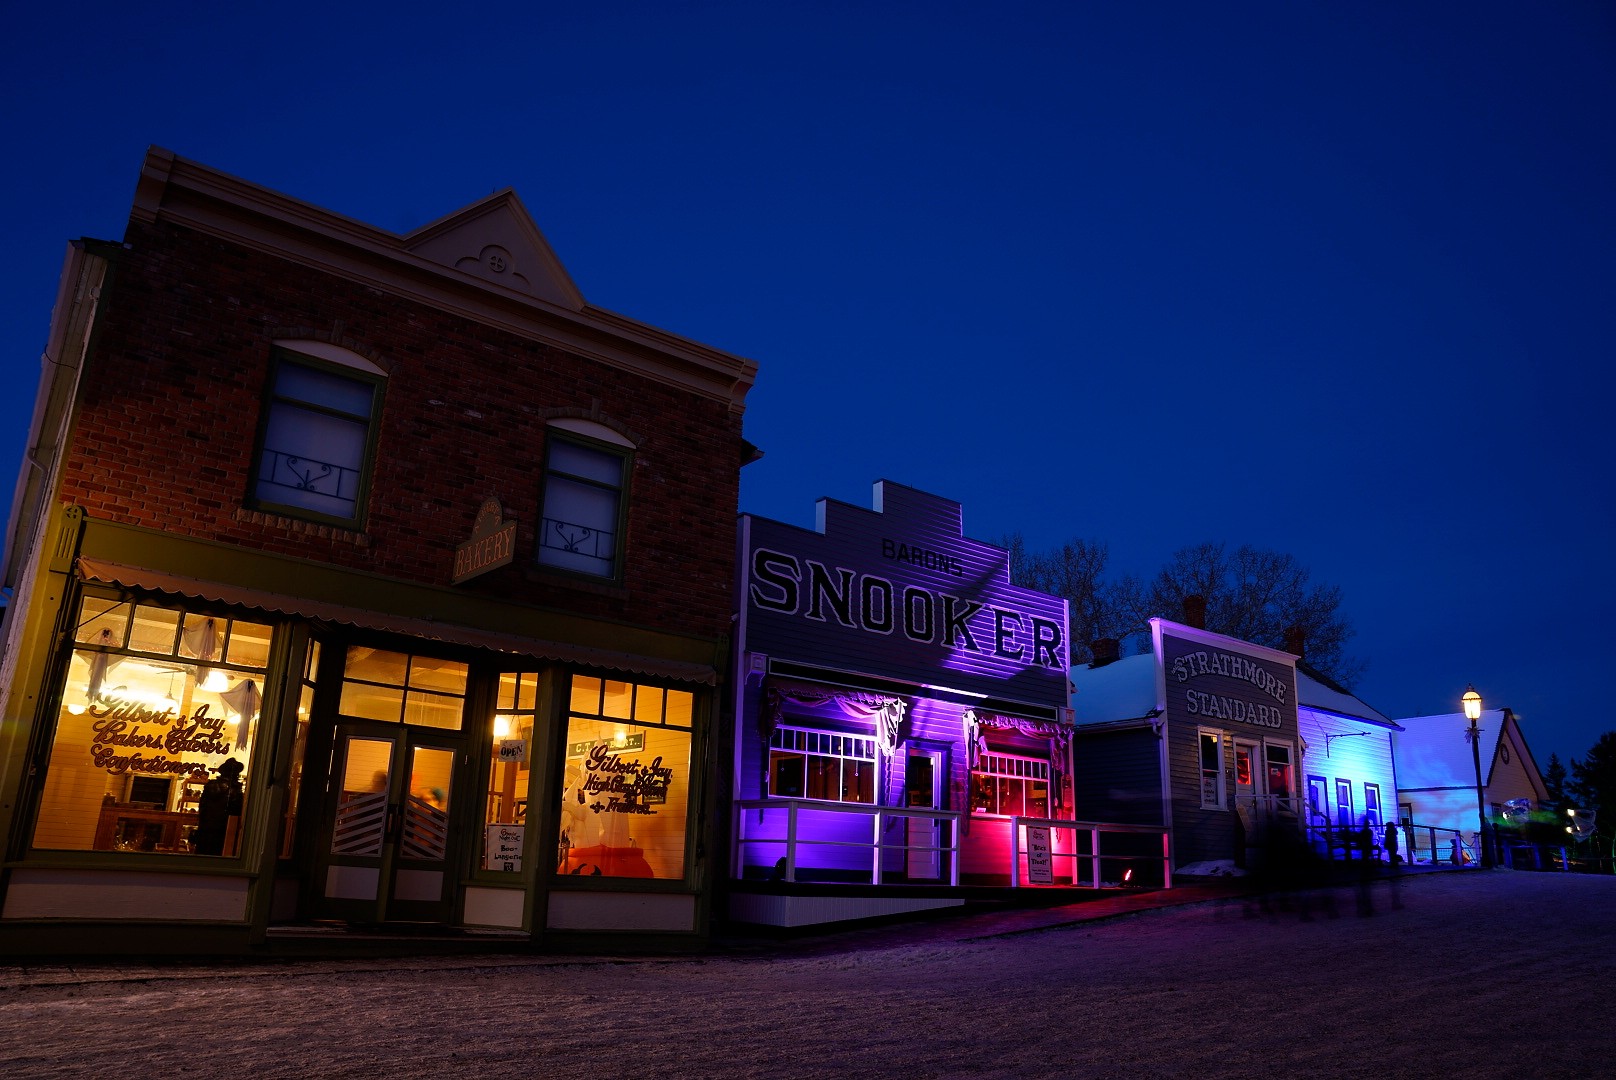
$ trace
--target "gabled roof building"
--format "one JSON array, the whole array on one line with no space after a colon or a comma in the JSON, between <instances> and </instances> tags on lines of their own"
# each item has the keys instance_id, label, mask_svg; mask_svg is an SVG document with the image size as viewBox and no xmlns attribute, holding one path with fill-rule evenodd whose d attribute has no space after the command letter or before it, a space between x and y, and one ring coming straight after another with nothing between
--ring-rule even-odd
<instances>
[{"instance_id":1,"label":"gabled roof building","mask_svg":"<svg viewBox=\"0 0 1616 1080\"><path fill-rule=\"evenodd\" d=\"M1480 742L1473 752L1469 721L1461 712L1404 718L1394 739L1398 763L1400 814L1414 825L1463 834L1468 851L1477 851L1476 836L1480 827L1477 768L1479 758L1481 796L1490 826L1510 823L1511 816L1546 809L1548 792L1518 720L1510 708L1483 710L1476 724Z\"/></svg>"},{"instance_id":2,"label":"gabled roof building","mask_svg":"<svg viewBox=\"0 0 1616 1080\"><path fill-rule=\"evenodd\" d=\"M1293 639L1287 652L1206 631L1197 624L1203 609L1190 598L1184 623L1152 618L1151 651L1122 658L1114 641L1096 643L1094 663L1074 668L1074 807L1078 820L1167 825L1171 829L1174 866L1181 871L1217 872L1220 864L1251 865L1276 828L1304 835L1322 851L1340 844L1339 833L1369 824L1380 842L1395 799L1396 780L1390 736L1398 725L1344 689L1309 671L1300 659L1302 641Z\"/></svg>"},{"instance_id":3,"label":"gabled roof building","mask_svg":"<svg viewBox=\"0 0 1616 1080\"><path fill-rule=\"evenodd\" d=\"M307 926L397 925L534 940L560 935L701 935L707 923L715 715L727 674L739 468L756 455L741 427L756 364L588 304L514 193L506 189L407 234L395 235L154 148L145 158L123 241L71 244L51 325L25 464L5 537L4 582L16 595L5 616L0 698L0 953L246 951Z\"/></svg>"}]
</instances>

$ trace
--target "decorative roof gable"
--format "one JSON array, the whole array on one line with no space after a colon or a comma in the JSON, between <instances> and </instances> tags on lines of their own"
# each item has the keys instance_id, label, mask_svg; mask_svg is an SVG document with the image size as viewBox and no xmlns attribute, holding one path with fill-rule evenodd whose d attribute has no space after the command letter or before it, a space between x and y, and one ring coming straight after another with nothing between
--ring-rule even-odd
<instances>
[{"instance_id":1,"label":"decorative roof gable","mask_svg":"<svg viewBox=\"0 0 1616 1080\"><path fill-rule=\"evenodd\" d=\"M728 403L731 413L740 415L757 371L756 363L588 304L513 191L508 188L402 236L314 206L154 147L148 151L131 211L131 225L165 223L191 229L267 255L338 276L629 371L637 375Z\"/></svg>"},{"instance_id":2,"label":"decorative roof gable","mask_svg":"<svg viewBox=\"0 0 1616 1080\"><path fill-rule=\"evenodd\" d=\"M500 286L576 312L584 310L584 299L514 191L508 188L411 232L402 238L404 249L418 256Z\"/></svg>"}]
</instances>

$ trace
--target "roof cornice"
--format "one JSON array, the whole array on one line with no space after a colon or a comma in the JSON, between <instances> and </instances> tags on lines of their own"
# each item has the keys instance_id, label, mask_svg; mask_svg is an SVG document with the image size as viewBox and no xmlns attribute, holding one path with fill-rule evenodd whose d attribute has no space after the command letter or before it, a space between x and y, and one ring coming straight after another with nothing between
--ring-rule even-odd
<instances>
[{"instance_id":1,"label":"roof cornice","mask_svg":"<svg viewBox=\"0 0 1616 1080\"><path fill-rule=\"evenodd\" d=\"M407 246L440 225L437 221L404 237L311 205L154 147L147 154L131 212L131 222L174 224L314 269L329 272L524 338L539 341L726 404L733 413L740 413L758 370L755 362L706 346L582 302L557 262L552 265L564 281L562 296L577 296L576 310L509 288L415 254Z\"/></svg>"}]
</instances>

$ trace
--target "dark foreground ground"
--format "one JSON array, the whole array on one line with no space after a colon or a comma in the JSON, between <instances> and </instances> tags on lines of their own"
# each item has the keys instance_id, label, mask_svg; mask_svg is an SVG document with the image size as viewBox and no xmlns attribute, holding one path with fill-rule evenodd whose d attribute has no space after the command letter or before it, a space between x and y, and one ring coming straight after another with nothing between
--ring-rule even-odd
<instances>
[{"instance_id":1,"label":"dark foreground ground","mask_svg":"<svg viewBox=\"0 0 1616 1080\"><path fill-rule=\"evenodd\" d=\"M1125 914L1090 907L941 920L774 943L741 940L698 958L440 957L425 959L291 961L247 966L0 966L0 1076L537 1077L1604 1077L1616 1073L1616 877L1498 871L1412 875L1363 895L1351 886L1259 901L1230 897Z\"/></svg>"}]
</instances>

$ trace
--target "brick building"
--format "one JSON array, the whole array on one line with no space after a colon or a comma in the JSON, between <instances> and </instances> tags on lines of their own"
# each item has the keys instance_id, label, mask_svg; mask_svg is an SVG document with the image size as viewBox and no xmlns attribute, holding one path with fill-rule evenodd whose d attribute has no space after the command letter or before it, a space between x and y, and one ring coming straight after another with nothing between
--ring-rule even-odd
<instances>
[{"instance_id":1,"label":"brick building","mask_svg":"<svg viewBox=\"0 0 1616 1080\"><path fill-rule=\"evenodd\" d=\"M726 670L739 469L756 454L741 433L754 364L586 304L513 192L500 192L404 236L361 224L155 149L146 156L124 243L82 241L69 247L2 567L14 595L4 626L0 743L0 952L244 950L304 926L410 923L531 938L623 932L699 935L707 924L714 716Z\"/></svg>"}]
</instances>

